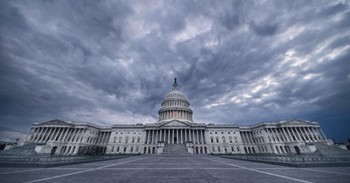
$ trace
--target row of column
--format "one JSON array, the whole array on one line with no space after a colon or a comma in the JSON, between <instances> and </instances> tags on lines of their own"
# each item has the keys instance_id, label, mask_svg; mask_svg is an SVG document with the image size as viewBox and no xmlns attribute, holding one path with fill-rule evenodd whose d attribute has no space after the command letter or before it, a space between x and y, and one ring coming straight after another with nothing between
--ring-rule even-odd
<instances>
[{"instance_id":1,"label":"row of column","mask_svg":"<svg viewBox=\"0 0 350 183\"><path fill-rule=\"evenodd\" d=\"M96 143L99 144L107 144L110 138L111 132L99 132Z\"/></svg>"},{"instance_id":2,"label":"row of column","mask_svg":"<svg viewBox=\"0 0 350 183\"><path fill-rule=\"evenodd\" d=\"M283 127L281 128L270 128L266 129L266 131L270 139L274 138L276 142L281 142L303 141L308 142L306 141L315 142L327 139L320 127Z\"/></svg>"},{"instance_id":3,"label":"row of column","mask_svg":"<svg viewBox=\"0 0 350 183\"><path fill-rule=\"evenodd\" d=\"M54 141L65 142L75 142L82 141L84 134L86 130L85 128L75 128L55 127L39 127L35 128L32 128L26 139L27 141L38 142Z\"/></svg>"},{"instance_id":4,"label":"row of column","mask_svg":"<svg viewBox=\"0 0 350 183\"><path fill-rule=\"evenodd\" d=\"M252 131L241 131L240 134L242 139L242 143L247 144L254 144L254 141Z\"/></svg>"},{"instance_id":5,"label":"row of column","mask_svg":"<svg viewBox=\"0 0 350 183\"><path fill-rule=\"evenodd\" d=\"M165 119L178 118L192 120L192 116L190 112L183 110L166 110L168 111L164 111L159 114L160 121L161 120Z\"/></svg>"},{"instance_id":6,"label":"row of column","mask_svg":"<svg viewBox=\"0 0 350 183\"><path fill-rule=\"evenodd\" d=\"M199 129L156 129L154 130L146 130L146 134L145 143L148 144L156 144L160 141L164 142L168 144L182 144L188 142L186 141L190 141L196 144L205 144L205 130Z\"/></svg>"}]
</instances>

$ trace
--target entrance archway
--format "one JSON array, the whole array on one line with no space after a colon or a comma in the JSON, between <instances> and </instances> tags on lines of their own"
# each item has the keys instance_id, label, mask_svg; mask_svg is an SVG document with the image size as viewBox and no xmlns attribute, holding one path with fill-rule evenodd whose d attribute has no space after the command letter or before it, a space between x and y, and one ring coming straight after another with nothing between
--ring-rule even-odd
<instances>
[{"instance_id":1,"label":"entrance archway","mask_svg":"<svg viewBox=\"0 0 350 183\"><path fill-rule=\"evenodd\" d=\"M57 146L55 146L51 149L51 153L49 154L54 155L57 149Z\"/></svg>"},{"instance_id":2,"label":"entrance archway","mask_svg":"<svg viewBox=\"0 0 350 183\"><path fill-rule=\"evenodd\" d=\"M301 155L300 150L298 146L294 146L294 148L297 154L300 155L300 153Z\"/></svg>"}]
</instances>

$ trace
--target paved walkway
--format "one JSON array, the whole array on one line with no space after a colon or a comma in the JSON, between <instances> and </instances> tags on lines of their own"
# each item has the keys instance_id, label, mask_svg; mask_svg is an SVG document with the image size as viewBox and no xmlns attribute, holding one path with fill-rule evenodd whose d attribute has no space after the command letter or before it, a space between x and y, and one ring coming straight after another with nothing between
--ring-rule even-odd
<instances>
[{"instance_id":1,"label":"paved walkway","mask_svg":"<svg viewBox=\"0 0 350 183\"><path fill-rule=\"evenodd\" d=\"M52 183L61 182L87 182L91 183L96 182L171 182L259 182L277 183L284 182L323 182L327 183L332 182L338 183L350 181L350 167L309 168L296 168L235 160L203 155L205 156L169 157L152 155L154 156L141 156L98 162L73 165L50 168L0 168L0 182L4 183L11 182L48 182Z\"/></svg>"}]
</instances>

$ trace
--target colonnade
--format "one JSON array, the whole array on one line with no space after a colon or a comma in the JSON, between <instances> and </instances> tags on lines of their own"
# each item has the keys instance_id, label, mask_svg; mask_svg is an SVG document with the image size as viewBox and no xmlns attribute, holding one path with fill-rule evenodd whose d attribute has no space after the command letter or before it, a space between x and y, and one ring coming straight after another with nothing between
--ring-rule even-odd
<instances>
[{"instance_id":1,"label":"colonnade","mask_svg":"<svg viewBox=\"0 0 350 183\"><path fill-rule=\"evenodd\" d=\"M192 116L191 112L184 110L165 110L167 111L163 111L159 113L159 120L168 119L177 118L181 119L185 119L192 120Z\"/></svg>"},{"instance_id":2,"label":"colonnade","mask_svg":"<svg viewBox=\"0 0 350 183\"><path fill-rule=\"evenodd\" d=\"M298 141L311 142L315 142L325 140L327 139L320 127L284 127L280 128L265 128L269 141L280 142L291 142Z\"/></svg>"},{"instance_id":3,"label":"colonnade","mask_svg":"<svg viewBox=\"0 0 350 183\"><path fill-rule=\"evenodd\" d=\"M87 129L85 128L79 128L59 127L38 127L36 128L32 128L26 139L27 141L36 142L45 142L49 141L66 142L82 142L85 133Z\"/></svg>"},{"instance_id":4,"label":"colonnade","mask_svg":"<svg viewBox=\"0 0 350 183\"><path fill-rule=\"evenodd\" d=\"M99 144L106 144L108 143L110 138L111 132L99 132L96 143Z\"/></svg>"},{"instance_id":5,"label":"colonnade","mask_svg":"<svg viewBox=\"0 0 350 183\"><path fill-rule=\"evenodd\" d=\"M254 140L253 136L252 131L240 131L241 139L242 139L242 143L247 144L254 144Z\"/></svg>"},{"instance_id":6,"label":"colonnade","mask_svg":"<svg viewBox=\"0 0 350 183\"><path fill-rule=\"evenodd\" d=\"M149 129L151 130L146 130L146 133L145 144L156 144L160 141L164 142L168 144L183 144L189 141L193 142L195 144L205 144L205 130L201 129Z\"/></svg>"}]
</instances>

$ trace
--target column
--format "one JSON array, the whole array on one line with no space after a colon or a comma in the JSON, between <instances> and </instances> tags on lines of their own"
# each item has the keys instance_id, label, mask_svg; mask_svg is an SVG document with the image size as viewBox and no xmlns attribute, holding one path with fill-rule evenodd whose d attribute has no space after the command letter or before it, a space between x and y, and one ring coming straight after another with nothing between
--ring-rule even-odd
<instances>
[{"instance_id":1,"label":"column","mask_svg":"<svg viewBox=\"0 0 350 183\"><path fill-rule=\"evenodd\" d=\"M187 129L184 130L185 140L185 144L188 140L187 139Z\"/></svg>"},{"instance_id":2,"label":"column","mask_svg":"<svg viewBox=\"0 0 350 183\"><path fill-rule=\"evenodd\" d=\"M246 138L248 143L251 144L251 140L250 140L248 131L246 131L245 134Z\"/></svg>"},{"instance_id":3,"label":"column","mask_svg":"<svg viewBox=\"0 0 350 183\"><path fill-rule=\"evenodd\" d=\"M242 139L246 145L247 144L249 143L249 142L246 136L246 132L244 131L242 131Z\"/></svg>"},{"instance_id":4,"label":"column","mask_svg":"<svg viewBox=\"0 0 350 183\"><path fill-rule=\"evenodd\" d=\"M306 127L301 127L301 131L305 132L303 133L305 137L306 140L311 142L313 140L310 139L310 135L309 137L307 130L306 132Z\"/></svg>"},{"instance_id":5,"label":"column","mask_svg":"<svg viewBox=\"0 0 350 183\"><path fill-rule=\"evenodd\" d=\"M254 144L255 143L253 137L252 132L249 131L248 134L250 138L252 144ZM227 139L226 138L226 140L227 140Z\"/></svg>"},{"instance_id":6,"label":"column","mask_svg":"<svg viewBox=\"0 0 350 183\"><path fill-rule=\"evenodd\" d=\"M76 133L77 129L75 128L74 127L71 137L70 142L74 142L74 140Z\"/></svg>"},{"instance_id":7,"label":"column","mask_svg":"<svg viewBox=\"0 0 350 183\"><path fill-rule=\"evenodd\" d=\"M151 130L147 130L148 132L147 144L151 144L152 143L151 140Z\"/></svg>"},{"instance_id":8,"label":"column","mask_svg":"<svg viewBox=\"0 0 350 183\"><path fill-rule=\"evenodd\" d=\"M73 142L78 142L80 138L81 132L81 128L77 128L76 136L75 137ZM77 147L78 149L78 146Z\"/></svg>"},{"instance_id":9,"label":"column","mask_svg":"<svg viewBox=\"0 0 350 183\"><path fill-rule=\"evenodd\" d=\"M31 138L31 139L33 142L36 141L38 134L38 133L40 129L41 128L35 127L34 129L34 133L32 137Z\"/></svg>"},{"instance_id":10,"label":"column","mask_svg":"<svg viewBox=\"0 0 350 183\"><path fill-rule=\"evenodd\" d=\"M99 132L97 135L96 140L96 144L99 144L102 137L102 132Z\"/></svg>"},{"instance_id":11,"label":"column","mask_svg":"<svg viewBox=\"0 0 350 183\"><path fill-rule=\"evenodd\" d=\"M54 131L54 127L50 127L50 129L48 133L47 138L46 137L45 141L51 140L50 139Z\"/></svg>"},{"instance_id":12,"label":"column","mask_svg":"<svg viewBox=\"0 0 350 183\"><path fill-rule=\"evenodd\" d=\"M35 126L33 129L33 133L30 138L31 141L34 141L35 139L35 135L36 137L37 131L38 130Z\"/></svg>"},{"instance_id":13,"label":"column","mask_svg":"<svg viewBox=\"0 0 350 183\"><path fill-rule=\"evenodd\" d=\"M30 140L32 135L33 135L34 131L34 128L31 128L25 139L25 141L29 141Z\"/></svg>"},{"instance_id":14,"label":"column","mask_svg":"<svg viewBox=\"0 0 350 183\"><path fill-rule=\"evenodd\" d=\"M301 127L297 127L297 131L301 134L300 135L304 140L306 143L306 139L301 129Z\"/></svg>"},{"instance_id":15,"label":"column","mask_svg":"<svg viewBox=\"0 0 350 183\"><path fill-rule=\"evenodd\" d=\"M294 128L297 135L300 140L304 140L301 138L301 136L298 130L298 127L296 127Z\"/></svg>"},{"instance_id":16,"label":"column","mask_svg":"<svg viewBox=\"0 0 350 183\"><path fill-rule=\"evenodd\" d=\"M316 130L316 128L311 128L312 132L313 130L314 137L315 135L317 140L321 140L319 137L319 135Z\"/></svg>"},{"instance_id":17,"label":"column","mask_svg":"<svg viewBox=\"0 0 350 183\"><path fill-rule=\"evenodd\" d=\"M326 139L327 141L327 138L324 133L322 129L320 127L319 129L325 141Z\"/></svg>"},{"instance_id":18,"label":"column","mask_svg":"<svg viewBox=\"0 0 350 183\"><path fill-rule=\"evenodd\" d=\"M200 135L201 130L197 130L198 140L198 144L201 144L202 143L201 134Z\"/></svg>"},{"instance_id":19,"label":"column","mask_svg":"<svg viewBox=\"0 0 350 183\"><path fill-rule=\"evenodd\" d=\"M66 129L68 129L64 127L63 126L62 131L59 137L58 141L61 142L64 137L64 136L66 132Z\"/></svg>"},{"instance_id":20,"label":"column","mask_svg":"<svg viewBox=\"0 0 350 183\"><path fill-rule=\"evenodd\" d=\"M64 142L65 137L67 134L69 128L64 128L64 132L62 134L62 136L61 136L59 141L62 142Z\"/></svg>"},{"instance_id":21,"label":"column","mask_svg":"<svg viewBox=\"0 0 350 183\"><path fill-rule=\"evenodd\" d=\"M40 133L39 132L38 142L41 142L42 139L45 131L47 129L44 127L42 127L42 129Z\"/></svg>"},{"instance_id":22,"label":"column","mask_svg":"<svg viewBox=\"0 0 350 183\"><path fill-rule=\"evenodd\" d=\"M152 135L151 138L151 144L155 144L155 130L151 130Z\"/></svg>"},{"instance_id":23,"label":"column","mask_svg":"<svg viewBox=\"0 0 350 183\"><path fill-rule=\"evenodd\" d=\"M57 133L56 134L52 140L54 141L58 141L56 139L58 138L61 132L62 128L58 127Z\"/></svg>"},{"instance_id":24,"label":"column","mask_svg":"<svg viewBox=\"0 0 350 183\"><path fill-rule=\"evenodd\" d=\"M46 128L43 134L41 141L44 142L46 141L49 131L50 133L51 128L50 127L46 127Z\"/></svg>"},{"instance_id":25,"label":"column","mask_svg":"<svg viewBox=\"0 0 350 183\"><path fill-rule=\"evenodd\" d=\"M311 127L306 127L305 131L306 130L307 131L309 138L312 142L315 142L317 140L313 138L315 137L313 136L311 131L310 130Z\"/></svg>"},{"instance_id":26,"label":"column","mask_svg":"<svg viewBox=\"0 0 350 183\"><path fill-rule=\"evenodd\" d=\"M199 139L198 130L196 130L196 141L198 145L199 143Z\"/></svg>"},{"instance_id":27,"label":"column","mask_svg":"<svg viewBox=\"0 0 350 183\"><path fill-rule=\"evenodd\" d=\"M154 131L153 130L149 130L150 132L150 144L153 144L154 138Z\"/></svg>"},{"instance_id":28,"label":"column","mask_svg":"<svg viewBox=\"0 0 350 183\"><path fill-rule=\"evenodd\" d=\"M163 129L160 129L159 134L160 132L160 141L164 142L163 133Z\"/></svg>"},{"instance_id":29,"label":"column","mask_svg":"<svg viewBox=\"0 0 350 183\"><path fill-rule=\"evenodd\" d=\"M172 129L172 136L171 139L173 145L174 143L175 131L176 130Z\"/></svg>"},{"instance_id":30,"label":"column","mask_svg":"<svg viewBox=\"0 0 350 183\"><path fill-rule=\"evenodd\" d=\"M287 130L288 133L290 134L292 141L295 141L297 140L297 138L293 131L291 127L288 127ZM293 139L293 137L294 137L294 138ZM294 140L294 139L295 139L296 140Z\"/></svg>"},{"instance_id":31,"label":"column","mask_svg":"<svg viewBox=\"0 0 350 183\"><path fill-rule=\"evenodd\" d=\"M149 144L149 137L150 133L149 135L149 130L146 130L146 140L145 144Z\"/></svg>"},{"instance_id":32,"label":"column","mask_svg":"<svg viewBox=\"0 0 350 183\"><path fill-rule=\"evenodd\" d=\"M176 129L176 134L177 142L175 143L179 144L179 129Z\"/></svg>"},{"instance_id":33,"label":"column","mask_svg":"<svg viewBox=\"0 0 350 183\"><path fill-rule=\"evenodd\" d=\"M68 142L68 140L71 136L73 130L71 127L69 130L68 128L68 133L65 139L63 140L66 142Z\"/></svg>"},{"instance_id":34,"label":"column","mask_svg":"<svg viewBox=\"0 0 350 183\"><path fill-rule=\"evenodd\" d=\"M283 127L281 128L284 135L286 139L286 141L290 141L290 140L285 131Z\"/></svg>"},{"instance_id":35,"label":"column","mask_svg":"<svg viewBox=\"0 0 350 183\"><path fill-rule=\"evenodd\" d=\"M206 130L202 130L202 134L203 144L206 144L205 131Z\"/></svg>"},{"instance_id":36,"label":"column","mask_svg":"<svg viewBox=\"0 0 350 183\"><path fill-rule=\"evenodd\" d=\"M54 141L54 140L57 135L59 131L59 127L55 128L57 127L54 127L54 130L52 135L49 140Z\"/></svg>"},{"instance_id":37,"label":"column","mask_svg":"<svg viewBox=\"0 0 350 183\"><path fill-rule=\"evenodd\" d=\"M284 128L284 130L285 130L287 135L289 139L289 141L293 141L292 135L291 134L289 130L287 129L289 128Z\"/></svg>"},{"instance_id":38,"label":"column","mask_svg":"<svg viewBox=\"0 0 350 183\"><path fill-rule=\"evenodd\" d=\"M275 128L275 130L279 138L280 142L281 142L285 141L283 135L281 133L279 128Z\"/></svg>"},{"instance_id":39,"label":"column","mask_svg":"<svg viewBox=\"0 0 350 183\"><path fill-rule=\"evenodd\" d=\"M103 133L101 132L97 134L96 143L97 144L99 144L102 138Z\"/></svg>"},{"instance_id":40,"label":"column","mask_svg":"<svg viewBox=\"0 0 350 183\"><path fill-rule=\"evenodd\" d=\"M152 143L151 140L151 130L147 130L148 134L147 132L147 144L151 144Z\"/></svg>"},{"instance_id":41,"label":"column","mask_svg":"<svg viewBox=\"0 0 350 183\"><path fill-rule=\"evenodd\" d=\"M192 131L193 130L189 129L189 141L192 141L193 143L192 136Z\"/></svg>"},{"instance_id":42,"label":"column","mask_svg":"<svg viewBox=\"0 0 350 183\"><path fill-rule=\"evenodd\" d=\"M296 139L298 140L302 140L301 139L299 135L295 129L295 126L294 128L292 127L291 126L291 130L293 134L294 134Z\"/></svg>"},{"instance_id":43,"label":"column","mask_svg":"<svg viewBox=\"0 0 350 183\"><path fill-rule=\"evenodd\" d=\"M37 142L41 142L40 141L43 135L43 133L45 129L44 127L41 127L41 129L38 135Z\"/></svg>"},{"instance_id":44,"label":"column","mask_svg":"<svg viewBox=\"0 0 350 183\"><path fill-rule=\"evenodd\" d=\"M156 142L154 143L158 144L159 139L158 141L159 138L158 137L159 135L158 130L154 131L156 132L156 140L155 138Z\"/></svg>"},{"instance_id":45,"label":"column","mask_svg":"<svg viewBox=\"0 0 350 183\"><path fill-rule=\"evenodd\" d=\"M167 134L168 144L171 144L171 142L170 139L171 141L170 137L170 133L171 133L170 129L167 129Z\"/></svg>"},{"instance_id":46,"label":"column","mask_svg":"<svg viewBox=\"0 0 350 183\"><path fill-rule=\"evenodd\" d=\"M276 128L272 128L272 132L274 136L276 142L280 142L280 138L277 133L276 130Z\"/></svg>"},{"instance_id":47,"label":"column","mask_svg":"<svg viewBox=\"0 0 350 183\"><path fill-rule=\"evenodd\" d=\"M180 130L180 136L181 140L180 143L183 144L183 136L182 133L183 135L183 130L181 128Z\"/></svg>"}]
</instances>

